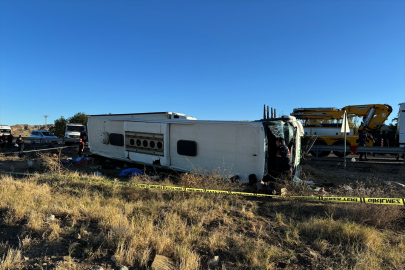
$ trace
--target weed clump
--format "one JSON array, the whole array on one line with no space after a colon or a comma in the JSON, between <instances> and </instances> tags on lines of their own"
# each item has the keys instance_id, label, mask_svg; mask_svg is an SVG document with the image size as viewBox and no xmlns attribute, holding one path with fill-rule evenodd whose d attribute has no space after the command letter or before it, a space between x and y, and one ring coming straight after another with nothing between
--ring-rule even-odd
<instances>
[{"instance_id":1,"label":"weed clump","mask_svg":"<svg viewBox=\"0 0 405 270\"><path fill-rule=\"evenodd\" d=\"M61 157L61 152L60 150L58 154L42 153L38 154L39 161L40 165L44 170L45 172L58 175L63 174L67 172L67 170L60 161Z\"/></svg>"}]
</instances>

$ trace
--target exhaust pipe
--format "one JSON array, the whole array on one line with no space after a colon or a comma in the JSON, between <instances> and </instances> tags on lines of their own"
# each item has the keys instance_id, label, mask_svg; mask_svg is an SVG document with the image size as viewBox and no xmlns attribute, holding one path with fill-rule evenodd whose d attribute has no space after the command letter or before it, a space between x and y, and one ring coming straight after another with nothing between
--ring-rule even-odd
<instances>
[{"instance_id":1,"label":"exhaust pipe","mask_svg":"<svg viewBox=\"0 0 405 270\"><path fill-rule=\"evenodd\" d=\"M263 117L263 119L266 119L266 106L264 103Z\"/></svg>"}]
</instances>

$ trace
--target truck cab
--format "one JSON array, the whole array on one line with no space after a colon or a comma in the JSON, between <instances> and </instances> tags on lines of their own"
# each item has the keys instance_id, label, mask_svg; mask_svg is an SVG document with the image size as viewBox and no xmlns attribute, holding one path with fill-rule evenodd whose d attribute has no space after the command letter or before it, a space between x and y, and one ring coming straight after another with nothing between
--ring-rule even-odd
<instances>
[{"instance_id":1,"label":"truck cab","mask_svg":"<svg viewBox=\"0 0 405 270\"><path fill-rule=\"evenodd\" d=\"M86 126L80 123L67 123L65 129L65 133L64 138L67 139L79 139L80 137L81 132L86 128ZM65 142L66 145L70 144L69 142Z\"/></svg>"}]
</instances>

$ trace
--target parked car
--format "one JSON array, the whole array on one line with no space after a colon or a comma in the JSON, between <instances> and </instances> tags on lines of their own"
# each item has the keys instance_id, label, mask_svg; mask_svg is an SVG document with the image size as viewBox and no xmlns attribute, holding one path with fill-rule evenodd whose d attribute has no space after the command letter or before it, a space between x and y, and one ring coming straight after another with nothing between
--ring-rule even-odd
<instances>
[{"instance_id":1,"label":"parked car","mask_svg":"<svg viewBox=\"0 0 405 270\"><path fill-rule=\"evenodd\" d=\"M52 141L52 139L59 138L52 133L52 132L45 130L33 130L30 135L31 138L35 138L35 140L31 139L31 142L34 143L46 143L51 144L49 143L55 144L59 143L56 141Z\"/></svg>"}]
</instances>

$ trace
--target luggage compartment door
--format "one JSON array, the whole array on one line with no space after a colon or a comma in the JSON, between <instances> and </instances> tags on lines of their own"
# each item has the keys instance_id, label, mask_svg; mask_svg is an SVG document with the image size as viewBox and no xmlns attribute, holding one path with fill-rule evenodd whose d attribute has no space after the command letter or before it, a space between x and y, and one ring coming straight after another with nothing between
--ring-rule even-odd
<instances>
[{"instance_id":1,"label":"luggage compartment door","mask_svg":"<svg viewBox=\"0 0 405 270\"><path fill-rule=\"evenodd\" d=\"M126 122L124 127L125 133L125 145L128 158L132 161L151 165L170 166L169 143L169 124L163 123L137 122Z\"/></svg>"}]
</instances>

